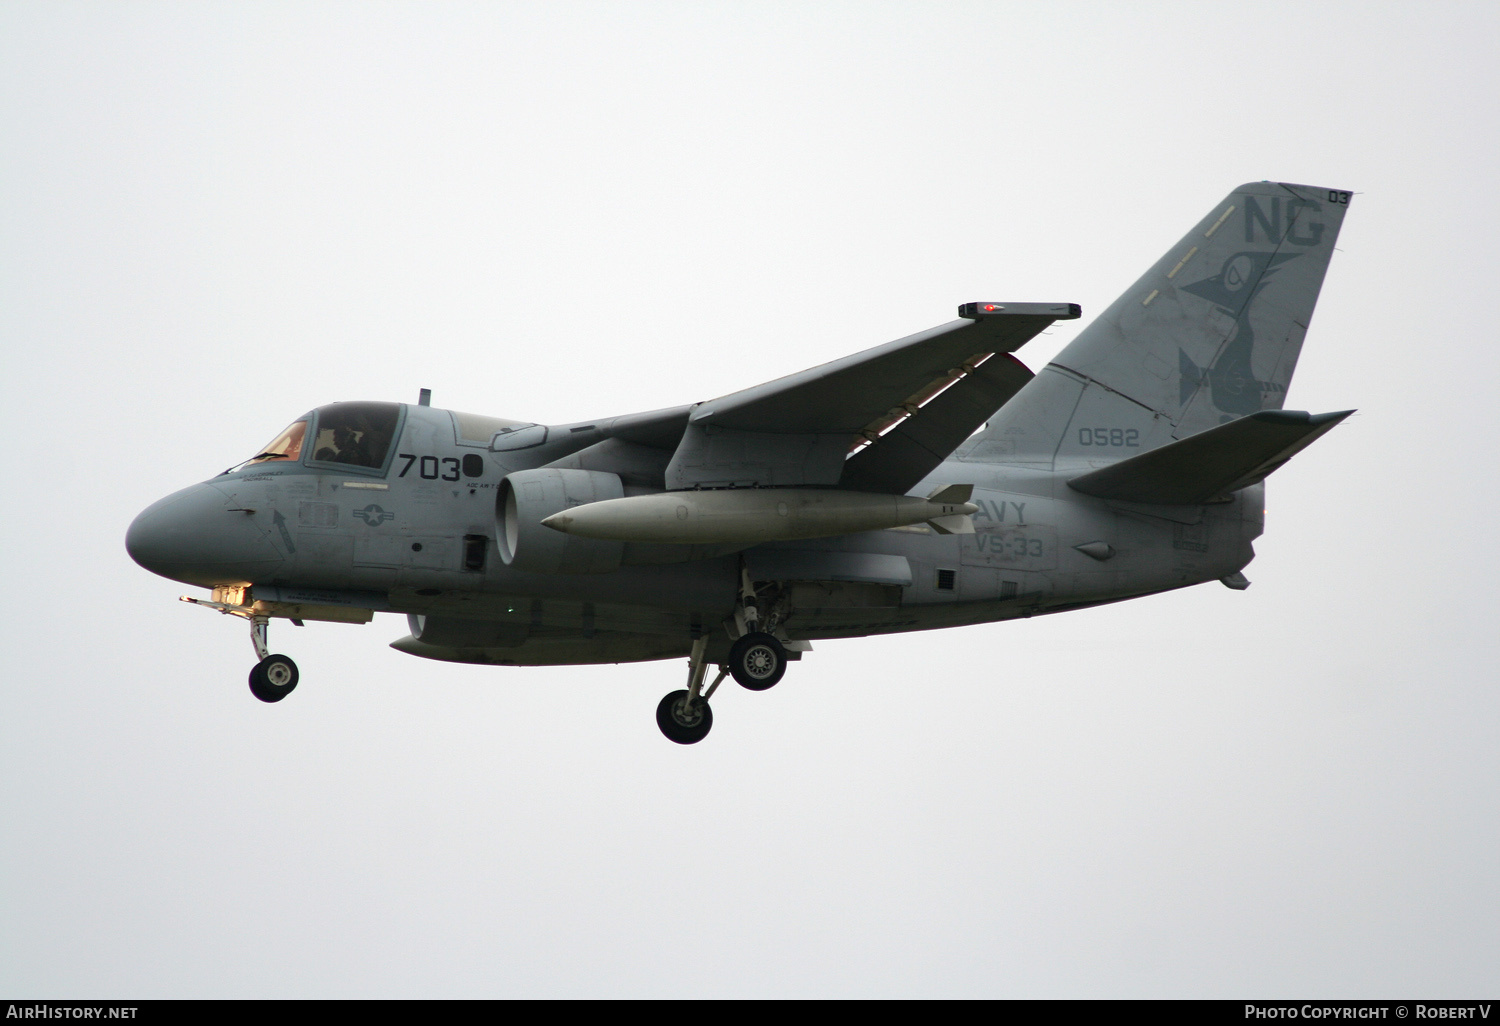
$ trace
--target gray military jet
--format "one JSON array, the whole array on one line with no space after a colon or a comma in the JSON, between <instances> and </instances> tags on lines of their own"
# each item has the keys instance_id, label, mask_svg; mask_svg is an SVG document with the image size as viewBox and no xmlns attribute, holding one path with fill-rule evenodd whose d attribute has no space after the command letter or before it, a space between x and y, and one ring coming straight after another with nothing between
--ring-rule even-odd
<instances>
[{"instance_id":1,"label":"gray military jet","mask_svg":"<svg viewBox=\"0 0 1500 1026\"><path fill-rule=\"evenodd\" d=\"M708 402L571 424L542 425L438 409L428 403L340 402L302 415L248 461L152 504L131 523L125 546L143 568L213 593L183 600L247 619L258 658L249 685L257 699L277 703L298 685L296 664L266 646L270 618L368 623L376 612L406 613L410 633L391 646L421 658L512 666L606 663L688 657L687 687L666 695L656 711L661 732L680 745L701 741L713 724L709 700L727 675L751 691L770 688L821 639L932 629L1056 613L1214 581L1239 590L1263 524L1264 478L1354 411L1311 414L1282 407L1351 192L1266 182L1238 187L1037 375L1011 355L1054 321L1079 317L1076 304L966 303L957 321Z\"/></svg>"}]
</instances>

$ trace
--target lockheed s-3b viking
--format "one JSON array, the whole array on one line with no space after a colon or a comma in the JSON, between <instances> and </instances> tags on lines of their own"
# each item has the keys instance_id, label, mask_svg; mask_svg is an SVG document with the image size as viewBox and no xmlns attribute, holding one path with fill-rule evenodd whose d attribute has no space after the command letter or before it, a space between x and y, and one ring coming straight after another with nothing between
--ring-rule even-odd
<instances>
[{"instance_id":1,"label":"lockheed s-3b viking","mask_svg":"<svg viewBox=\"0 0 1500 1026\"><path fill-rule=\"evenodd\" d=\"M712 725L710 699L727 675L751 691L772 688L815 641L988 622L1069 610L1215 581L1239 590L1263 524L1264 478L1351 413L1286 412L1283 402L1351 194L1342 190L1260 182L1237 188L1035 376L1011 354L1053 322L1080 316L1075 304L966 303L952 323L707 402L563 425L527 423L432 408L388 402L338 402L301 415L247 462L156 502L132 522L125 544L140 566L213 593L185 600L247 619L257 657L249 688L263 702L280 702L299 682L294 661L267 648L271 618L368 623L376 612L406 613L410 633L391 647L422 658L513 666L604 663L688 657L687 685L662 699L656 721L672 742L697 743Z\"/></svg>"}]
</instances>

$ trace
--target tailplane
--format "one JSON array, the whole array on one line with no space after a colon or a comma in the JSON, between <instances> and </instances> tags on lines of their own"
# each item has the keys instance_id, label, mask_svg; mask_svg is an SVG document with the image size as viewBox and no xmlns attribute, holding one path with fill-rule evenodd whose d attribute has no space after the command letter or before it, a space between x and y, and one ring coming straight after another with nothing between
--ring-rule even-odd
<instances>
[{"instance_id":1,"label":"tailplane","mask_svg":"<svg viewBox=\"0 0 1500 1026\"><path fill-rule=\"evenodd\" d=\"M1242 185L1223 200L997 413L958 458L1053 467L1058 464L1086 466L1125 459L1256 413L1281 409L1351 194L1343 190L1264 182Z\"/></svg>"},{"instance_id":2,"label":"tailplane","mask_svg":"<svg viewBox=\"0 0 1500 1026\"><path fill-rule=\"evenodd\" d=\"M1233 492L1259 482L1355 411L1351 410L1318 415L1289 411L1262 411L1068 480L1070 488L1100 498L1152 504L1189 505L1229 500Z\"/></svg>"}]
</instances>

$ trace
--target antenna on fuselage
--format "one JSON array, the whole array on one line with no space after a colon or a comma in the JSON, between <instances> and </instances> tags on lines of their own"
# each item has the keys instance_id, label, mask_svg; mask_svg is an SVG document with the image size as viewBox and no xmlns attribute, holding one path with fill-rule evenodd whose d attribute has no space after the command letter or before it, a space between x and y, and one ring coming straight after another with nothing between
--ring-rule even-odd
<instances>
[{"instance_id":1,"label":"antenna on fuselage","mask_svg":"<svg viewBox=\"0 0 1500 1026\"><path fill-rule=\"evenodd\" d=\"M421 388L419 393L418 406L429 407L431 404L431 389L427 388Z\"/></svg>"}]
</instances>

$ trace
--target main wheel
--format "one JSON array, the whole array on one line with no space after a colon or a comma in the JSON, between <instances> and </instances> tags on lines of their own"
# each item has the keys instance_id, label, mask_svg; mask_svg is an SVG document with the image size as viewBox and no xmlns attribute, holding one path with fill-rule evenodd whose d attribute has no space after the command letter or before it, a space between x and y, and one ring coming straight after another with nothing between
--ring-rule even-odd
<instances>
[{"instance_id":1,"label":"main wheel","mask_svg":"<svg viewBox=\"0 0 1500 1026\"><path fill-rule=\"evenodd\" d=\"M689 710L687 703L689 692L685 689L672 692L665 696L659 704L656 713L658 725L664 735L674 743L686 745L696 743L706 737L712 727L712 713L708 703L700 698Z\"/></svg>"},{"instance_id":2,"label":"main wheel","mask_svg":"<svg viewBox=\"0 0 1500 1026\"><path fill-rule=\"evenodd\" d=\"M731 647L728 662L730 672L738 683L748 689L755 691L767 690L776 684L785 673L787 662L785 650L780 642L771 634L763 632L751 632L738 639Z\"/></svg>"},{"instance_id":3,"label":"main wheel","mask_svg":"<svg viewBox=\"0 0 1500 1026\"><path fill-rule=\"evenodd\" d=\"M279 702L294 690L298 683L299 673L295 663L285 655L274 654L268 656L251 669L249 677L249 686L252 693L259 700L269 703Z\"/></svg>"}]
</instances>

